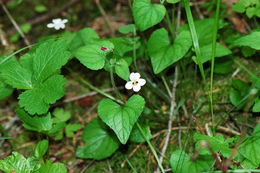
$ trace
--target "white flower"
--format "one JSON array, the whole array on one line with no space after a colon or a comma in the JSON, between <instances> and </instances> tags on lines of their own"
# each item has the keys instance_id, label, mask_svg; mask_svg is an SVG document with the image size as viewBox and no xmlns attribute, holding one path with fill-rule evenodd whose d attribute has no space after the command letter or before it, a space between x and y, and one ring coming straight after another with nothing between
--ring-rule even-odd
<instances>
[{"instance_id":1,"label":"white flower","mask_svg":"<svg viewBox=\"0 0 260 173\"><path fill-rule=\"evenodd\" d=\"M55 28L57 30L66 28L65 27L65 23L69 22L68 21L67 19L63 19L57 18L58 19L53 19L52 22L54 23L51 23L47 24L47 27L50 28Z\"/></svg>"},{"instance_id":2,"label":"white flower","mask_svg":"<svg viewBox=\"0 0 260 173\"><path fill-rule=\"evenodd\" d=\"M130 76L130 81L126 83L125 88L129 90L132 89L133 89L133 91L137 92L142 88L140 87L146 84L146 80L141 78L140 79L140 74L138 73L131 73Z\"/></svg>"}]
</instances>

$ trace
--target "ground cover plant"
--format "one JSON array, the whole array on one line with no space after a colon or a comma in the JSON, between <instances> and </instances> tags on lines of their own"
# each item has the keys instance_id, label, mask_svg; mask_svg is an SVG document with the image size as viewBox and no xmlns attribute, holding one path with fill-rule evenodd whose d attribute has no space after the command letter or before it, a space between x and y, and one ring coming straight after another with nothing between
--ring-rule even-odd
<instances>
[{"instance_id":1,"label":"ground cover plant","mask_svg":"<svg viewBox=\"0 0 260 173\"><path fill-rule=\"evenodd\" d=\"M175 173L260 172L260 126L259 122L260 102L260 70L259 66L260 34L259 22L260 12L260 0L254 0L148 0L108 1L90 0L52 1L0 0L1 9L0 16L1 20L0 27L1 46L0 55L0 172L15 173L57 173L136 172Z\"/></svg>"}]
</instances>

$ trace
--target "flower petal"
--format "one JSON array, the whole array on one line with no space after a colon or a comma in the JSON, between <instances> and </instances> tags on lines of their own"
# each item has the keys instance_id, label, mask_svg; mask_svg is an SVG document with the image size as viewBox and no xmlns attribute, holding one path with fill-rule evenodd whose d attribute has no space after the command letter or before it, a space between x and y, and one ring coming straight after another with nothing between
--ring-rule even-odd
<instances>
[{"instance_id":1,"label":"flower petal","mask_svg":"<svg viewBox=\"0 0 260 173\"><path fill-rule=\"evenodd\" d=\"M48 28L53 28L54 26L54 24L52 23L50 23L48 24L47 25Z\"/></svg>"},{"instance_id":2,"label":"flower petal","mask_svg":"<svg viewBox=\"0 0 260 173\"><path fill-rule=\"evenodd\" d=\"M146 80L141 78L138 80L138 85L142 86L146 84Z\"/></svg>"},{"instance_id":3,"label":"flower petal","mask_svg":"<svg viewBox=\"0 0 260 173\"><path fill-rule=\"evenodd\" d=\"M55 23L54 27L57 31L58 30L60 29L60 25L56 24Z\"/></svg>"},{"instance_id":4,"label":"flower petal","mask_svg":"<svg viewBox=\"0 0 260 173\"><path fill-rule=\"evenodd\" d=\"M133 87L133 91L138 92L141 88L141 86L139 85L134 85Z\"/></svg>"},{"instance_id":5,"label":"flower petal","mask_svg":"<svg viewBox=\"0 0 260 173\"><path fill-rule=\"evenodd\" d=\"M129 90L133 88L133 85L131 81L130 81L125 84L125 88Z\"/></svg>"},{"instance_id":6,"label":"flower petal","mask_svg":"<svg viewBox=\"0 0 260 173\"><path fill-rule=\"evenodd\" d=\"M140 76L140 74L138 73L134 73L134 72L130 74L130 80L132 81L137 80L135 81L139 80Z\"/></svg>"},{"instance_id":7,"label":"flower petal","mask_svg":"<svg viewBox=\"0 0 260 173\"><path fill-rule=\"evenodd\" d=\"M56 23L60 23L62 20L59 18L54 19L52 20L54 24Z\"/></svg>"},{"instance_id":8,"label":"flower petal","mask_svg":"<svg viewBox=\"0 0 260 173\"><path fill-rule=\"evenodd\" d=\"M64 24L68 22L68 19L64 19L63 18L62 23L64 23Z\"/></svg>"}]
</instances>

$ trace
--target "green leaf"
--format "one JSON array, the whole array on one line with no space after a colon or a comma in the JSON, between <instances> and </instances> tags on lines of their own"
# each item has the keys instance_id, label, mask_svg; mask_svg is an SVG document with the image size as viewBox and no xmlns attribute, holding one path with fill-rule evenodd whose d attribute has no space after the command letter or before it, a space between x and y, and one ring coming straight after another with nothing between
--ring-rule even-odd
<instances>
[{"instance_id":1,"label":"green leaf","mask_svg":"<svg viewBox=\"0 0 260 173\"><path fill-rule=\"evenodd\" d=\"M174 4L180 2L180 0L165 0L169 3L170 3Z\"/></svg>"},{"instance_id":2,"label":"green leaf","mask_svg":"<svg viewBox=\"0 0 260 173\"><path fill-rule=\"evenodd\" d=\"M78 147L76 152L76 156L82 158L86 158L100 160L106 158L110 156L117 150L120 145L120 144L118 140L114 134L110 130L99 118L96 118L92 120L91 121L84 130L83 135L83 139L86 143L86 145L81 147Z\"/></svg>"},{"instance_id":3,"label":"green leaf","mask_svg":"<svg viewBox=\"0 0 260 173\"><path fill-rule=\"evenodd\" d=\"M213 24L214 26L215 20L214 18L208 18L206 19L198 20L194 22L195 26L199 41L199 45L202 46L208 45L212 43L213 35L212 28ZM187 24L182 26L181 26L179 30L178 29L178 33L183 32L181 31L186 31L190 32L189 25ZM219 29L223 27L224 25L222 20L220 20L219 23Z\"/></svg>"},{"instance_id":4,"label":"green leaf","mask_svg":"<svg viewBox=\"0 0 260 173\"><path fill-rule=\"evenodd\" d=\"M46 5L45 7L43 4L39 4L37 5L36 5L34 9L36 10L34 11L41 13L47 11Z\"/></svg>"},{"instance_id":5,"label":"green leaf","mask_svg":"<svg viewBox=\"0 0 260 173\"><path fill-rule=\"evenodd\" d=\"M127 81L129 77L130 73L129 69L128 64L125 60L121 58L121 59L118 60L115 65L115 72L118 76Z\"/></svg>"},{"instance_id":6,"label":"green leaf","mask_svg":"<svg viewBox=\"0 0 260 173\"><path fill-rule=\"evenodd\" d=\"M211 155L201 156L200 156L195 160L196 159L191 159L190 156L183 151L181 150L177 150L173 152L170 159L171 166L174 173L200 173L205 171L209 171L213 165L214 161L214 160Z\"/></svg>"},{"instance_id":7,"label":"green leaf","mask_svg":"<svg viewBox=\"0 0 260 173\"><path fill-rule=\"evenodd\" d=\"M10 85L15 88L20 89L30 89L33 87L32 80L31 82L32 75L30 71L22 67L19 63L15 58L12 58L10 59L2 64L1 63L0 72L0 77L4 79L5 83L9 84Z\"/></svg>"},{"instance_id":8,"label":"green leaf","mask_svg":"<svg viewBox=\"0 0 260 173\"><path fill-rule=\"evenodd\" d=\"M21 107L22 107L31 114L43 114L47 112L50 106L49 105L54 103L64 95L64 88L66 81L66 80L63 76L59 75L54 75L48 79L43 83L42 83L35 85L33 89L29 90L26 91L19 95L19 103Z\"/></svg>"},{"instance_id":9,"label":"green leaf","mask_svg":"<svg viewBox=\"0 0 260 173\"><path fill-rule=\"evenodd\" d=\"M254 135L247 137L244 141L240 146L238 152L242 155L247 159L251 161L253 165L260 165L260 139L259 135Z\"/></svg>"},{"instance_id":10,"label":"green leaf","mask_svg":"<svg viewBox=\"0 0 260 173\"><path fill-rule=\"evenodd\" d=\"M82 128L82 125L77 123L73 123L75 124L68 124L65 129L66 136L69 137L73 137L74 133L75 132Z\"/></svg>"},{"instance_id":11,"label":"green leaf","mask_svg":"<svg viewBox=\"0 0 260 173\"><path fill-rule=\"evenodd\" d=\"M138 143L145 142L146 140L141 133L137 126L136 125L134 126L129 139L130 141ZM147 139L150 140L152 137L151 130L150 132L150 127L148 125L140 124L140 126L142 129Z\"/></svg>"},{"instance_id":12,"label":"green leaf","mask_svg":"<svg viewBox=\"0 0 260 173\"><path fill-rule=\"evenodd\" d=\"M134 96L130 97L124 106L121 106L109 99L105 99L100 102L98 108L98 114L102 120L104 122L111 128L113 129L121 143L124 144L126 143L129 137L133 127L141 114L143 110L145 103L145 101L141 96L137 95L132 95Z\"/></svg>"},{"instance_id":13,"label":"green leaf","mask_svg":"<svg viewBox=\"0 0 260 173\"><path fill-rule=\"evenodd\" d=\"M51 129L52 127L52 121L50 113L46 114L48 115L38 116L31 116L26 113L23 109L17 109L16 112L23 122L25 123L24 126L27 129L40 132L45 132Z\"/></svg>"},{"instance_id":14,"label":"green leaf","mask_svg":"<svg viewBox=\"0 0 260 173\"><path fill-rule=\"evenodd\" d=\"M54 137L54 140L61 140L63 137L63 130L66 126L66 123L62 122L58 123L54 125L53 126L47 133L48 135Z\"/></svg>"},{"instance_id":15,"label":"green leaf","mask_svg":"<svg viewBox=\"0 0 260 173\"><path fill-rule=\"evenodd\" d=\"M260 112L260 99L258 99L260 98L256 99L255 103L252 109L253 112Z\"/></svg>"},{"instance_id":16,"label":"green leaf","mask_svg":"<svg viewBox=\"0 0 260 173\"><path fill-rule=\"evenodd\" d=\"M244 13L246 9L250 4L250 1L248 0L241 0L239 1L232 6L232 10L234 10L236 12L240 13Z\"/></svg>"},{"instance_id":17,"label":"green leaf","mask_svg":"<svg viewBox=\"0 0 260 173\"><path fill-rule=\"evenodd\" d=\"M234 41L233 44L235 46L247 46L257 50L260 50L260 31L256 31L254 32L253 32L248 35L243 36Z\"/></svg>"},{"instance_id":18,"label":"green leaf","mask_svg":"<svg viewBox=\"0 0 260 173\"><path fill-rule=\"evenodd\" d=\"M99 39L99 37L97 33L91 28L86 28L82 29L78 31L77 32L72 40L69 45L69 49L73 52L78 48L84 46L84 45L88 45L94 42L98 39Z\"/></svg>"},{"instance_id":19,"label":"green leaf","mask_svg":"<svg viewBox=\"0 0 260 173\"><path fill-rule=\"evenodd\" d=\"M223 156L227 158L229 157L232 150L229 146L230 141L231 142L233 142L234 139L232 138L228 138L226 141L222 135L215 136L213 137L200 134L196 133L195 132L194 139L196 142L197 140L196 147L200 149L201 149L201 153L199 154L206 154L210 155L211 153L208 148L203 147L202 145L205 141L209 143L209 145L214 151L215 152L221 152ZM202 149L201 148L202 146Z\"/></svg>"},{"instance_id":20,"label":"green leaf","mask_svg":"<svg viewBox=\"0 0 260 173\"><path fill-rule=\"evenodd\" d=\"M45 164L41 166L41 168L35 173L67 173L67 170L64 164L60 163L52 163L49 159Z\"/></svg>"},{"instance_id":21,"label":"green leaf","mask_svg":"<svg viewBox=\"0 0 260 173\"><path fill-rule=\"evenodd\" d=\"M37 83L42 82L55 73L64 65L65 65L71 56L71 54L67 51L68 47L66 41L67 40L61 39L56 41L50 40L45 42L39 46L36 50L34 54L32 54L33 58L33 79L37 81Z\"/></svg>"},{"instance_id":22,"label":"green leaf","mask_svg":"<svg viewBox=\"0 0 260 173\"><path fill-rule=\"evenodd\" d=\"M166 29L162 28L153 32L151 36L148 41L148 50L150 57L151 55L152 66L155 74L157 74L164 70L164 69L168 67L182 58L183 58L190 48L192 44L192 42L190 34L188 31L184 31L180 33L179 34L174 41L173 45L170 44L170 41L168 37L168 33Z\"/></svg>"},{"instance_id":23,"label":"green leaf","mask_svg":"<svg viewBox=\"0 0 260 173\"><path fill-rule=\"evenodd\" d=\"M47 140L43 140L39 142L38 141L38 145L37 143L34 153L34 156L39 159L43 157L47 151L49 146L49 141Z\"/></svg>"},{"instance_id":24,"label":"green leaf","mask_svg":"<svg viewBox=\"0 0 260 173\"><path fill-rule=\"evenodd\" d=\"M208 44L210 45L202 46L200 50L201 50L201 57L200 62L203 63L207 62L207 61L211 60L212 50L212 44ZM218 43L217 42L216 49L216 53L215 57L221 57L226 56L232 54L231 50L223 46ZM193 60L194 60L197 65L198 63L196 62L196 58L193 58Z\"/></svg>"},{"instance_id":25,"label":"green leaf","mask_svg":"<svg viewBox=\"0 0 260 173\"><path fill-rule=\"evenodd\" d=\"M136 29L136 28L134 24L127 24L129 25L122 26L118 28L118 31L123 34L134 33Z\"/></svg>"},{"instance_id":26,"label":"green leaf","mask_svg":"<svg viewBox=\"0 0 260 173\"><path fill-rule=\"evenodd\" d=\"M74 52L75 57L84 65L88 68L92 70L98 70L103 68L105 64L106 56L109 53L113 50L114 46L111 42L107 41L103 41L95 44L88 45L81 47ZM109 49L107 50L101 50L102 47Z\"/></svg>"},{"instance_id":27,"label":"green leaf","mask_svg":"<svg viewBox=\"0 0 260 173\"><path fill-rule=\"evenodd\" d=\"M0 100L5 98L11 95L13 91L13 88L8 85L7 85L3 82L1 81L1 77L0 79L0 92L1 90L0 95Z\"/></svg>"},{"instance_id":28,"label":"green leaf","mask_svg":"<svg viewBox=\"0 0 260 173\"><path fill-rule=\"evenodd\" d=\"M143 31L161 22L163 19L166 13L166 10L164 6L160 4L152 4L150 0L135 0L133 4L133 15L135 23L138 29L140 29L140 31Z\"/></svg>"},{"instance_id":29,"label":"green leaf","mask_svg":"<svg viewBox=\"0 0 260 173\"><path fill-rule=\"evenodd\" d=\"M126 53L133 50L134 48L134 38L135 40L135 49L136 49L140 47L140 44L139 37L132 38L124 37L119 37L115 38L112 38L107 40L114 44L115 49L114 47L114 53L118 54L118 55L122 56Z\"/></svg>"},{"instance_id":30,"label":"green leaf","mask_svg":"<svg viewBox=\"0 0 260 173\"><path fill-rule=\"evenodd\" d=\"M13 152L12 155L9 156L2 160L0 160L0 170L1 170L8 173L14 172L17 173L31 173L33 171L33 167L31 167L30 162L22 155L16 152Z\"/></svg>"},{"instance_id":31,"label":"green leaf","mask_svg":"<svg viewBox=\"0 0 260 173\"><path fill-rule=\"evenodd\" d=\"M64 122L68 121L70 119L71 115L69 111L65 111L64 109L60 108L56 108L53 113L54 116L53 123L57 123Z\"/></svg>"}]
</instances>

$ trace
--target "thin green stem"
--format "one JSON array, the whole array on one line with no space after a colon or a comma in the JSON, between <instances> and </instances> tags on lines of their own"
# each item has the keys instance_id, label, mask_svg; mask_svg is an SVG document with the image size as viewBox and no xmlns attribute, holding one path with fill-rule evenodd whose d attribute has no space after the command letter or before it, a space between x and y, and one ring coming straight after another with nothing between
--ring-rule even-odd
<instances>
[{"instance_id":1,"label":"thin green stem","mask_svg":"<svg viewBox=\"0 0 260 173\"><path fill-rule=\"evenodd\" d=\"M190 7L189 2L189 0L182 0L184 5L187 17L190 30L192 38L195 51L196 55L196 60L199 66L199 69L204 82L205 82L206 78L205 79L205 74L204 70L203 65L200 60L201 58L201 53L196 30L193 18Z\"/></svg>"},{"instance_id":2,"label":"thin green stem","mask_svg":"<svg viewBox=\"0 0 260 173\"><path fill-rule=\"evenodd\" d=\"M139 70L138 69L136 61L137 58L136 53L136 30L134 27L133 36L133 58L135 69L135 70Z\"/></svg>"},{"instance_id":3,"label":"thin green stem","mask_svg":"<svg viewBox=\"0 0 260 173\"><path fill-rule=\"evenodd\" d=\"M14 52L6 57L1 61L0 60L0 65L7 61L15 55L23 51L24 50L29 48L35 45L35 44L31 45L30 45L22 48Z\"/></svg>"},{"instance_id":4,"label":"thin green stem","mask_svg":"<svg viewBox=\"0 0 260 173\"><path fill-rule=\"evenodd\" d=\"M234 60L235 63L242 69L246 72L253 78L257 80L259 80L259 77L248 69L248 68L239 62L240 61Z\"/></svg>"},{"instance_id":5,"label":"thin green stem","mask_svg":"<svg viewBox=\"0 0 260 173\"><path fill-rule=\"evenodd\" d=\"M134 173L137 173L136 169L135 169L127 157L126 156L126 161Z\"/></svg>"},{"instance_id":6,"label":"thin green stem","mask_svg":"<svg viewBox=\"0 0 260 173\"><path fill-rule=\"evenodd\" d=\"M216 43L218 30L219 22L219 18L220 8L221 0L217 0L217 5L216 10L215 21L213 33L212 48L211 66L210 81L210 107L212 119L212 124L214 124L214 117L213 100L213 89L214 73L215 56L216 54Z\"/></svg>"},{"instance_id":7,"label":"thin green stem","mask_svg":"<svg viewBox=\"0 0 260 173\"><path fill-rule=\"evenodd\" d=\"M111 67L110 72L110 77L112 86L117 96L120 100L123 100L121 95L119 91L116 86L114 76L114 72L113 74L114 70L114 64L110 64L110 69Z\"/></svg>"},{"instance_id":8,"label":"thin green stem","mask_svg":"<svg viewBox=\"0 0 260 173\"><path fill-rule=\"evenodd\" d=\"M138 122L136 124L139 130L149 146L153 154L154 155L160 169L162 173L165 173L164 169L162 165L156 152L153 146L149 140L147 138L145 134L140 126Z\"/></svg>"},{"instance_id":9,"label":"thin green stem","mask_svg":"<svg viewBox=\"0 0 260 173\"><path fill-rule=\"evenodd\" d=\"M108 94L97 88L87 81L87 80L80 78L79 81L83 84L90 88L91 89L104 96L121 104L123 104L123 101L119 100L112 96Z\"/></svg>"},{"instance_id":10,"label":"thin green stem","mask_svg":"<svg viewBox=\"0 0 260 173\"><path fill-rule=\"evenodd\" d=\"M175 36L174 31L174 30L172 26L173 26L170 19L168 12L166 10L166 20L172 36L172 43L174 39L174 34Z\"/></svg>"},{"instance_id":11,"label":"thin green stem","mask_svg":"<svg viewBox=\"0 0 260 173\"><path fill-rule=\"evenodd\" d=\"M168 84L164 76L165 75L161 75L162 80L168 93L170 97L172 97L172 93L171 92Z\"/></svg>"}]
</instances>

